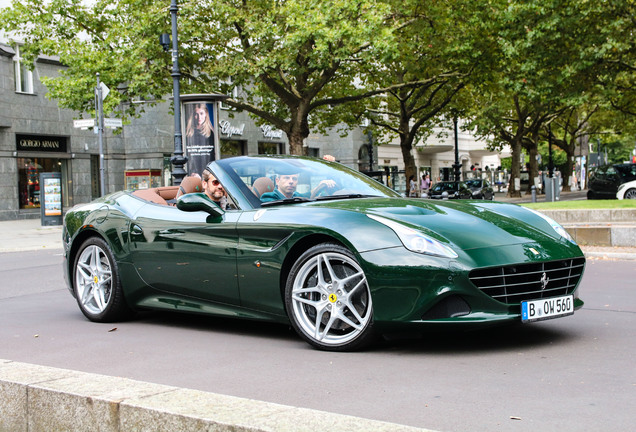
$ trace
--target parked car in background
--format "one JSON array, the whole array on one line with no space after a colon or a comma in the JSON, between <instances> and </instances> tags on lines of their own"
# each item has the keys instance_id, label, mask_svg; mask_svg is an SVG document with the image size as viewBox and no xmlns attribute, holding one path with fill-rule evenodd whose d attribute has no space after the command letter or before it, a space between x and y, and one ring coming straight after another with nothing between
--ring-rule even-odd
<instances>
[{"instance_id":1,"label":"parked car in background","mask_svg":"<svg viewBox=\"0 0 636 432\"><path fill-rule=\"evenodd\" d=\"M489 181L485 179L471 179L464 182L472 192L472 199L478 199L493 200L495 193Z\"/></svg>"},{"instance_id":2,"label":"parked car in background","mask_svg":"<svg viewBox=\"0 0 636 432\"><path fill-rule=\"evenodd\" d=\"M473 199L473 194L471 190L464 182L458 181L443 181L435 184L430 190L429 197L433 199L442 199L447 197L449 199ZM446 192L448 196L443 196L444 192Z\"/></svg>"},{"instance_id":3,"label":"parked car in background","mask_svg":"<svg viewBox=\"0 0 636 432\"><path fill-rule=\"evenodd\" d=\"M636 179L625 183L623 183L619 186L618 191L615 197L620 200L625 199L636 199Z\"/></svg>"},{"instance_id":4,"label":"parked car in background","mask_svg":"<svg viewBox=\"0 0 636 432\"><path fill-rule=\"evenodd\" d=\"M616 199L619 187L621 184L636 180L636 163L626 163L624 164L617 164L600 166L590 172L588 183L588 188L587 199Z\"/></svg>"}]
</instances>

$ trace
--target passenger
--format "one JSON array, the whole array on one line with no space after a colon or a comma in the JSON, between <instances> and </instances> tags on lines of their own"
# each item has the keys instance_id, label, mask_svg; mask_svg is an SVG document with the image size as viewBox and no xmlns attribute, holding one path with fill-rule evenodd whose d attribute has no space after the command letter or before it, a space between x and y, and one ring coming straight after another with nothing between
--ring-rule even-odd
<instances>
[{"instance_id":1,"label":"passenger","mask_svg":"<svg viewBox=\"0 0 636 432\"><path fill-rule=\"evenodd\" d=\"M276 187L274 191L264 193L261 197L262 202L274 201L298 197L313 198L320 192L326 189L333 188L336 186L336 181L327 179L323 180L312 190L310 194L302 194L297 192L297 189L300 172L294 173L277 174L275 181Z\"/></svg>"},{"instance_id":2,"label":"passenger","mask_svg":"<svg viewBox=\"0 0 636 432\"><path fill-rule=\"evenodd\" d=\"M226 210L228 206L227 194L225 190L217 178L206 168L203 172L202 179L203 190L208 197L219 205L221 209Z\"/></svg>"}]
</instances>

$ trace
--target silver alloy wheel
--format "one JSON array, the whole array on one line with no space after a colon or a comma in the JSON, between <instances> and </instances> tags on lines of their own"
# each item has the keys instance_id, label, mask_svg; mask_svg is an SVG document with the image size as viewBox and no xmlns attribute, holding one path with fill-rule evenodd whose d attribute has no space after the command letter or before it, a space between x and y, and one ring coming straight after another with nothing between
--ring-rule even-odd
<instances>
[{"instance_id":1,"label":"silver alloy wheel","mask_svg":"<svg viewBox=\"0 0 636 432\"><path fill-rule=\"evenodd\" d=\"M306 336L322 346L339 346L348 344L363 334L367 328L372 315L372 306L371 297L365 274L356 261L346 255L336 252L325 252L314 256L307 260L295 275L291 293L292 312L299 327Z\"/></svg>"},{"instance_id":2,"label":"silver alloy wheel","mask_svg":"<svg viewBox=\"0 0 636 432\"><path fill-rule=\"evenodd\" d=\"M628 190L627 190L624 195L624 199L636 199L636 189L632 188Z\"/></svg>"},{"instance_id":3,"label":"silver alloy wheel","mask_svg":"<svg viewBox=\"0 0 636 432\"><path fill-rule=\"evenodd\" d=\"M84 310L91 315L98 315L104 312L108 306L112 293L112 265L108 256L104 250L98 246L94 245L90 245L83 250L76 263L75 282L75 286L77 291L78 301Z\"/></svg>"}]
</instances>

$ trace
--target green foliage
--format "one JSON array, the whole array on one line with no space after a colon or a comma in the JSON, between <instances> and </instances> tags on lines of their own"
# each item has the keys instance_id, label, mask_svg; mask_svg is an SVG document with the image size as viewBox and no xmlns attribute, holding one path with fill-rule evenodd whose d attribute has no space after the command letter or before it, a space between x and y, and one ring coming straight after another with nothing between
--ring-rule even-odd
<instances>
[{"instance_id":1,"label":"green foliage","mask_svg":"<svg viewBox=\"0 0 636 432\"><path fill-rule=\"evenodd\" d=\"M361 117L374 112L375 127L385 132L385 140L399 136L407 166L412 145L429 133L433 125L457 115L473 120L469 126L493 148L511 145L517 162L522 146L537 151L536 142L545 141L547 125L551 125L556 144L569 156L576 140L600 137L604 143L621 142L624 149L636 132L636 74L635 1L594 2L575 0L546 0L538 3L519 0L430 0L340 0L327 2L315 0L184 0L179 2L179 59L182 93L239 92L227 103L287 132L293 153L302 152L302 141L311 130L322 131L342 122L358 126ZM14 0L11 7L0 11L0 28L27 44L20 50L28 61L40 54L55 56L66 66L57 77L43 77L51 98L58 100L61 106L80 111L94 111L95 73L112 90L105 102L105 112L128 116L140 115L144 105L130 103L135 100L160 101L172 93L172 56L157 43L160 33L171 33L169 1L141 0Z\"/></svg>"}]
</instances>

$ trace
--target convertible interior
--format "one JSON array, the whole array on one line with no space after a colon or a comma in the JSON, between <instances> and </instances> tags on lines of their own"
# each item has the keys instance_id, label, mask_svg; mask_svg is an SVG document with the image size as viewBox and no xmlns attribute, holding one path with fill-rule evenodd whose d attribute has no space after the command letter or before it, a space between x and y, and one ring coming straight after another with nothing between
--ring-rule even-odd
<instances>
[{"instance_id":1,"label":"convertible interior","mask_svg":"<svg viewBox=\"0 0 636 432\"><path fill-rule=\"evenodd\" d=\"M191 176L184 178L180 186L168 186L134 190L133 195L153 203L164 205L175 205L177 199L181 196L188 193L203 192L201 178ZM270 192L274 190L274 183L269 177L260 177L255 180L250 188L255 195L259 198L264 192Z\"/></svg>"}]
</instances>

